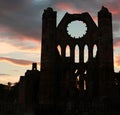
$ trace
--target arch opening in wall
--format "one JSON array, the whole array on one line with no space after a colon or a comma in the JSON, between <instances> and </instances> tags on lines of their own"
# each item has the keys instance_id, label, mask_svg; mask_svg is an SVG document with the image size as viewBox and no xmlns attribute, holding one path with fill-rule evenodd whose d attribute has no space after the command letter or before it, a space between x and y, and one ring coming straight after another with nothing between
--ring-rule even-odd
<instances>
[{"instance_id":1,"label":"arch opening in wall","mask_svg":"<svg viewBox=\"0 0 120 115\"><path fill-rule=\"evenodd\" d=\"M87 74L87 70L85 70L84 72L85 76Z\"/></svg>"},{"instance_id":2,"label":"arch opening in wall","mask_svg":"<svg viewBox=\"0 0 120 115\"><path fill-rule=\"evenodd\" d=\"M80 89L80 83L79 85L80 81L80 76L79 74L76 78L76 88L79 89Z\"/></svg>"},{"instance_id":3,"label":"arch opening in wall","mask_svg":"<svg viewBox=\"0 0 120 115\"><path fill-rule=\"evenodd\" d=\"M57 48L60 55L61 55L61 46L59 45L58 44Z\"/></svg>"},{"instance_id":4,"label":"arch opening in wall","mask_svg":"<svg viewBox=\"0 0 120 115\"><path fill-rule=\"evenodd\" d=\"M84 50L84 63L86 63L87 62L89 57L89 52L88 47L89 46L85 45Z\"/></svg>"},{"instance_id":5,"label":"arch opening in wall","mask_svg":"<svg viewBox=\"0 0 120 115\"><path fill-rule=\"evenodd\" d=\"M95 58L97 54L98 48L97 50L97 46L96 43L93 47L93 58Z\"/></svg>"},{"instance_id":6,"label":"arch opening in wall","mask_svg":"<svg viewBox=\"0 0 120 115\"><path fill-rule=\"evenodd\" d=\"M86 88L87 83L86 85L86 80L84 80L84 91L86 91L87 87Z\"/></svg>"},{"instance_id":7,"label":"arch opening in wall","mask_svg":"<svg viewBox=\"0 0 120 115\"><path fill-rule=\"evenodd\" d=\"M77 44L75 47L74 54L75 52L74 57L74 61L75 63L79 63L80 58L79 60L80 56L79 46Z\"/></svg>"},{"instance_id":8,"label":"arch opening in wall","mask_svg":"<svg viewBox=\"0 0 120 115\"><path fill-rule=\"evenodd\" d=\"M66 53L65 51L66 55L65 53L66 57L70 57L70 46L68 44L66 47Z\"/></svg>"},{"instance_id":9,"label":"arch opening in wall","mask_svg":"<svg viewBox=\"0 0 120 115\"><path fill-rule=\"evenodd\" d=\"M70 22L67 27L67 32L70 37L77 39L84 37L87 32L87 26L85 22L77 20Z\"/></svg>"}]
</instances>

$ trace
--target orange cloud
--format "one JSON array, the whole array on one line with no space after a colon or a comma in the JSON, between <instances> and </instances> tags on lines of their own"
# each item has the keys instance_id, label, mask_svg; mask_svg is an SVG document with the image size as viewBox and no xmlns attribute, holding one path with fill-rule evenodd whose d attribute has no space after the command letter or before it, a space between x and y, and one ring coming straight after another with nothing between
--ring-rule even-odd
<instances>
[{"instance_id":1,"label":"orange cloud","mask_svg":"<svg viewBox=\"0 0 120 115\"><path fill-rule=\"evenodd\" d=\"M24 60L20 59L16 59L5 57L0 57L0 60L1 62L4 61L17 65L22 66L28 66L32 64L34 62L32 61ZM38 64L39 65L40 65L39 61Z\"/></svg>"},{"instance_id":2,"label":"orange cloud","mask_svg":"<svg viewBox=\"0 0 120 115\"><path fill-rule=\"evenodd\" d=\"M19 47L23 51L23 50L29 52L30 51L30 52L32 51L37 53L40 52L40 49L41 49L41 38L38 39L33 37L25 36L24 35L20 35L20 39L18 39L24 41L25 44L24 44L23 43L19 45ZM17 43L13 44L14 45ZM12 42L12 43L14 43ZM19 41L18 42L19 42ZM31 44L31 45L30 44ZM29 46L30 45L30 46Z\"/></svg>"},{"instance_id":3,"label":"orange cloud","mask_svg":"<svg viewBox=\"0 0 120 115\"><path fill-rule=\"evenodd\" d=\"M32 51L30 50L35 51L39 51L41 43L41 39L40 37L38 38L33 36L29 36L15 32L15 31L7 27L3 26L0 24L1 25L0 30L0 50L1 48L0 53L3 48L4 51L3 50L3 54L4 52L5 51L8 52L19 50L20 52L20 50L27 51L25 50L29 51L28 50ZM10 51L7 50L9 49Z\"/></svg>"},{"instance_id":4,"label":"orange cloud","mask_svg":"<svg viewBox=\"0 0 120 115\"><path fill-rule=\"evenodd\" d=\"M14 76L9 76L11 75L6 76L8 75L4 76L0 75L0 84L4 84L8 85L8 82L15 83L19 81L19 77L17 76L18 77Z\"/></svg>"},{"instance_id":5,"label":"orange cloud","mask_svg":"<svg viewBox=\"0 0 120 115\"><path fill-rule=\"evenodd\" d=\"M17 48L14 46L8 43L4 42L0 42L0 53L8 53L17 51Z\"/></svg>"},{"instance_id":6,"label":"orange cloud","mask_svg":"<svg viewBox=\"0 0 120 115\"><path fill-rule=\"evenodd\" d=\"M0 35L0 53L4 53L19 52L17 51L22 52L30 52L39 53L41 48L41 40L39 40L39 41L34 38L29 38L26 36L21 36L20 39L8 38L7 36L5 37L1 37Z\"/></svg>"},{"instance_id":7,"label":"orange cloud","mask_svg":"<svg viewBox=\"0 0 120 115\"><path fill-rule=\"evenodd\" d=\"M71 13L78 13L82 12L78 9L74 7L72 3L64 3L63 2L55 4L55 6L58 10L62 10L67 11Z\"/></svg>"},{"instance_id":8,"label":"orange cloud","mask_svg":"<svg viewBox=\"0 0 120 115\"><path fill-rule=\"evenodd\" d=\"M114 68L117 68L115 69L120 70L120 55L116 55L118 56L115 56L114 61Z\"/></svg>"}]
</instances>

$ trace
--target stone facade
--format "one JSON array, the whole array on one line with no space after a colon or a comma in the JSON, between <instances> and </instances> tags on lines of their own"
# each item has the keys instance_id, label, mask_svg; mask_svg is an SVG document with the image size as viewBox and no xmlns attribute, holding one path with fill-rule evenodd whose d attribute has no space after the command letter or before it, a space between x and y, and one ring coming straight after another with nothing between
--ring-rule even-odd
<instances>
[{"instance_id":1,"label":"stone facade","mask_svg":"<svg viewBox=\"0 0 120 115\"><path fill-rule=\"evenodd\" d=\"M103 7L98 13L98 27L95 23L89 14L89 13L76 14L72 14L66 13L65 15L58 25L56 25L56 12L51 8L44 10L42 21L43 21L42 26L42 42L41 65L40 89L39 101L40 105L45 105L49 106L54 105L63 105L68 102L71 101L75 102L76 99L85 97L93 99L100 98L113 98L114 81L113 50L113 46L112 23L112 16L108 9ZM70 36L67 31L68 24L76 20L81 21L86 24L87 30L85 34L80 38L76 39ZM79 56L79 60L76 64L75 59L75 47L78 46ZM84 63L85 53L85 45L88 49L88 60ZM66 57L67 47L68 47L70 51L70 55ZM94 50L95 45L97 49L95 57L93 56Z\"/></svg>"},{"instance_id":2,"label":"stone facade","mask_svg":"<svg viewBox=\"0 0 120 115\"><path fill-rule=\"evenodd\" d=\"M120 73L114 73L113 54L113 46L112 23L112 15L107 8L103 7L98 13L98 25L94 22L91 16L87 12L80 14L72 14L66 13L58 25L57 24L57 12L50 8L45 9L42 18L42 38L41 61L41 70L38 72L36 63L33 63L32 70L27 70L24 76L21 76L19 83L10 89L14 89L15 93L15 98L13 99L25 114L31 114L40 115L42 112L42 115L50 114L55 115L69 115L92 114L96 114L96 115L104 113L107 114L107 113L112 115L116 112L117 115L120 114L119 105L120 107ZM69 24L76 21L78 21L82 23L84 27L80 28L85 30L84 31L83 35L76 38L76 36L73 37L68 31ZM75 32L79 28L75 27ZM77 61L75 60L77 56ZM87 48L87 52L85 51Z\"/></svg>"}]
</instances>

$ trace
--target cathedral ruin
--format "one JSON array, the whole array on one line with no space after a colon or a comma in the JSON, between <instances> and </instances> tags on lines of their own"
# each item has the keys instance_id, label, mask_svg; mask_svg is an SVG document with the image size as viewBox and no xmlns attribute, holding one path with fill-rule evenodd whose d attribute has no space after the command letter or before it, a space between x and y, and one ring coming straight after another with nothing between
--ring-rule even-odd
<instances>
[{"instance_id":1,"label":"cathedral ruin","mask_svg":"<svg viewBox=\"0 0 120 115\"><path fill-rule=\"evenodd\" d=\"M42 41L41 64L41 71L39 93L40 91L39 98L39 103L43 108L46 107L59 106L59 108L70 103L70 104L75 106L80 98L93 99L91 100L98 99L107 100L112 99L119 95L116 90L116 86L114 81L115 79L114 75L113 52L113 45L112 22L112 15L107 8L103 7L98 13L98 27L95 23L91 17L87 12L80 14L72 14L66 13L58 25L56 25L57 19L56 12L52 8L48 8L44 11L42 19ZM77 37L73 36L68 32L68 28L69 24L74 22L78 21L86 27L80 28L82 29L86 28L84 34ZM85 47L87 47L88 58L85 62ZM76 62L76 55L75 50L77 46L78 54L78 59ZM67 56L67 50L69 50L69 54ZM97 48L95 53L94 48Z\"/></svg>"},{"instance_id":2,"label":"cathedral ruin","mask_svg":"<svg viewBox=\"0 0 120 115\"><path fill-rule=\"evenodd\" d=\"M50 8L45 9L43 13L42 20L42 38L41 61L41 70L38 72L36 63L33 63L32 70L27 70L25 76L21 76L20 80L15 89L16 93L16 97L13 99L18 105L22 107L22 110L28 113L33 113L36 115L40 115L41 113L44 115L48 114L57 115L81 115L89 113L98 115L100 113L104 112L114 114L116 111L116 115L120 115L119 105L120 107L120 73L114 73L113 52L113 42L112 19L112 15L107 8L103 7L98 13L98 26L93 20L89 13L73 14L66 13L58 25L57 24L57 12ZM71 24L77 22L80 24L80 28L76 26L73 33L70 32ZM78 29L80 29L81 35L79 35L79 30L76 37L75 34Z\"/></svg>"}]
</instances>

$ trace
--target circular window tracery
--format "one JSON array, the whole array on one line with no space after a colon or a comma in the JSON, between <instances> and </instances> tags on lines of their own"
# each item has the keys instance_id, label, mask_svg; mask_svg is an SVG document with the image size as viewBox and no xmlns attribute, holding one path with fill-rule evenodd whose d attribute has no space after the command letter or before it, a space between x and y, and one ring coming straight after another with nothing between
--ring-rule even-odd
<instances>
[{"instance_id":1,"label":"circular window tracery","mask_svg":"<svg viewBox=\"0 0 120 115\"><path fill-rule=\"evenodd\" d=\"M87 27L86 23L82 22L84 21L74 20L76 21L72 21L72 22L68 24L67 28L67 32L68 34L69 35L73 38L77 38L75 39L82 38L87 32Z\"/></svg>"}]
</instances>

